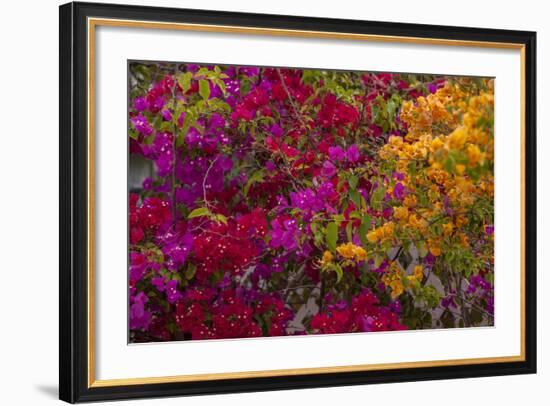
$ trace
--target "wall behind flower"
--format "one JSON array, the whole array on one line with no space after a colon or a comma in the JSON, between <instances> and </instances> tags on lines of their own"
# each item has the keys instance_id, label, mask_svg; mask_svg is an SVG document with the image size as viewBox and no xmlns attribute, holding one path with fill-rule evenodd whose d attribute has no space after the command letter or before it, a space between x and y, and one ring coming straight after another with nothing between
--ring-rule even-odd
<instances>
[{"instance_id":1,"label":"wall behind flower","mask_svg":"<svg viewBox=\"0 0 550 406\"><path fill-rule=\"evenodd\" d=\"M2 147L0 151L0 167L2 175L2 198L0 206L2 268L4 284L0 300L2 331L0 335L0 377L4 383L3 398L6 404L57 404L57 332L58 198L57 78L58 0L29 1L2 6L0 33L5 40L1 41L2 60L13 62L0 64L1 77L10 79L2 82L0 103L2 114ZM330 2L281 0L268 2L206 0L198 1L139 1L124 0L108 2L225 10L454 25L534 30L538 31L538 71L539 117L550 108L546 95L550 93L550 82L544 74L550 63L550 33L543 2L530 0L502 8L502 2L465 0L451 10L436 1L393 1L390 8L386 2L360 2L349 0ZM378 404L437 405L444 399L446 405L462 405L472 399L491 404L515 404L546 395L542 385L550 380L550 357L544 347L550 333L547 326L542 324L543 315L550 311L550 301L539 294L539 374L535 376L522 376L336 388L176 399L136 401L119 403L125 405L181 404L185 401L195 405L210 405L303 404L327 405L345 401ZM550 131L549 123L539 118L539 157L550 154L550 142L543 135ZM550 221L539 211L539 269L543 271L543 229L550 230ZM547 200L550 188L542 189L544 173L550 170L550 165L539 160L539 208ZM539 293L548 284L541 271L539 275Z\"/></svg>"}]
</instances>

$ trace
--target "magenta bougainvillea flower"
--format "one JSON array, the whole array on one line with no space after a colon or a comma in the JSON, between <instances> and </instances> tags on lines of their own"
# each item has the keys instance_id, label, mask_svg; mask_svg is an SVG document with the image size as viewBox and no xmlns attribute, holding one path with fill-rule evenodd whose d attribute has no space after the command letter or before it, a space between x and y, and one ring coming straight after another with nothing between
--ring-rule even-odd
<instances>
[{"instance_id":1,"label":"magenta bougainvillea flower","mask_svg":"<svg viewBox=\"0 0 550 406\"><path fill-rule=\"evenodd\" d=\"M151 135L153 131L153 129L149 123L147 121L146 117L141 114L138 114L138 115L131 118L131 121L134 128L141 134L147 136Z\"/></svg>"},{"instance_id":2,"label":"magenta bougainvillea flower","mask_svg":"<svg viewBox=\"0 0 550 406\"><path fill-rule=\"evenodd\" d=\"M298 236L299 232L296 220L292 219L283 219L277 218L271 221L271 233L270 246L274 248L278 248L283 247L286 251L295 250L298 245L296 238Z\"/></svg>"}]
</instances>

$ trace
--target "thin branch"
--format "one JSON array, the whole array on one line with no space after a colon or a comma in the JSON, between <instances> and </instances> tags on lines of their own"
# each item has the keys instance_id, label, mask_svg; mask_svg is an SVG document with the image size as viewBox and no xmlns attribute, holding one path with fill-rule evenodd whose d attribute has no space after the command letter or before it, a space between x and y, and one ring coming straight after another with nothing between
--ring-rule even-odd
<instances>
[{"instance_id":1,"label":"thin branch","mask_svg":"<svg viewBox=\"0 0 550 406\"><path fill-rule=\"evenodd\" d=\"M219 156L218 154L211 162L207 170L203 179L202 185L203 191L203 196L206 207L210 209L210 207L207 198L206 187L206 183L208 176Z\"/></svg>"},{"instance_id":2,"label":"thin branch","mask_svg":"<svg viewBox=\"0 0 550 406\"><path fill-rule=\"evenodd\" d=\"M277 70L280 80L282 86L286 94L287 94L288 100L292 108L297 119L300 123L304 129L308 129L306 124L303 120L298 108L296 105L284 80L284 78L279 68L277 68Z\"/></svg>"}]
</instances>

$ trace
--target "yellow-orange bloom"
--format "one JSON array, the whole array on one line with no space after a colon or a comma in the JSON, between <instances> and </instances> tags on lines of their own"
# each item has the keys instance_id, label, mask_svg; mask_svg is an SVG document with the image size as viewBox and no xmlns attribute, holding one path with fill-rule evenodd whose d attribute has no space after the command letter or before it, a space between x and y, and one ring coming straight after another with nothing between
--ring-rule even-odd
<instances>
[{"instance_id":1,"label":"yellow-orange bloom","mask_svg":"<svg viewBox=\"0 0 550 406\"><path fill-rule=\"evenodd\" d=\"M404 292L404 286L402 281L400 272L398 268L391 267L391 273L385 274L382 278L382 282L387 286L391 288L391 295L392 299L395 299Z\"/></svg>"},{"instance_id":2,"label":"yellow-orange bloom","mask_svg":"<svg viewBox=\"0 0 550 406\"><path fill-rule=\"evenodd\" d=\"M388 239L393 237L394 233L395 226L394 223L390 222L386 222L382 227L381 230L383 237Z\"/></svg>"},{"instance_id":3,"label":"yellow-orange bloom","mask_svg":"<svg viewBox=\"0 0 550 406\"><path fill-rule=\"evenodd\" d=\"M351 243L347 243L341 245L336 248L337 252L343 257L347 259L352 259L354 256L354 248L353 250L354 245Z\"/></svg>"},{"instance_id":4,"label":"yellow-orange bloom","mask_svg":"<svg viewBox=\"0 0 550 406\"><path fill-rule=\"evenodd\" d=\"M423 271L423 267L420 265L416 265L414 269L414 276L417 280L421 280L423 277L424 276Z\"/></svg>"},{"instance_id":5,"label":"yellow-orange bloom","mask_svg":"<svg viewBox=\"0 0 550 406\"><path fill-rule=\"evenodd\" d=\"M439 244L435 241L430 239L428 242L429 251L432 255L437 257L441 255L442 252Z\"/></svg>"},{"instance_id":6,"label":"yellow-orange bloom","mask_svg":"<svg viewBox=\"0 0 550 406\"><path fill-rule=\"evenodd\" d=\"M468 224L468 220L465 216L461 215L459 215L458 217L457 215L455 222L457 227L460 228Z\"/></svg>"},{"instance_id":7,"label":"yellow-orange bloom","mask_svg":"<svg viewBox=\"0 0 550 406\"><path fill-rule=\"evenodd\" d=\"M321 265L324 266L325 266L333 260L334 258L333 254L329 251L328 250L324 251L321 261Z\"/></svg>"},{"instance_id":8,"label":"yellow-orange bloom","mask_svg":"<svg viewBox=\"0 0 550 406\"><path fill-rule=\"evenodd\" d=\"M479 164L483 164L484 158L484 154L483 154L478 146L473 144L469 144L466 149L466 154L468 158L468 162L470 166L475 166Z\"/></svg>"},{"instance_id":9,"label":"yellow-orange bloom","mask_svg":"<svg viewBox=\"0 0 550 406\"><path fill-rule=\"evenodd\" d=\"M430 150L433 154L434 153L445 146L444 142L438 137L439 138L434 138L432 142L431 141Z\"/></svg>"},{"instance_id":10,"label":"yellow-orange bloom","mask_svg":"<svg viewBox=\"0 0 550 406\"><path fill-rule=\"evenodd\" d=\"M406 221L408 221L407 220L409 216L409 212L407 208L405 207L399 206L401 207L395 207L394 210L394 216L397 220Z\"/></svg>"},{"instance_id":11,"label":"yellow-orange bloom","mask_svg":"<svg viewBox=\"0 0 550 406\"><path fill-rule=\"evenodd\" d=\"M354 251L355 257L357 261L363 261L367 259L367 252L362 247L356 246L355 245Z\"/></svg>"},{"instance_id":12,"label":"yellow-orange bloom","mask_svg":"<svg viewBox=\"0 0 550 406\"><path fill-rule=\"evenodd\" d=\"M404 287L402 282L400 279L396 279L391 282L389 286L392 290L391 294L390 294L392 299L395 299L401 295L404 291Z\"/></svg>"},{"instance_id":13,"label":"yellow-orange bloom","mask_svg":"<svg viewBox=\"0 0 550 406\"><path fill-rule=\"evenodd\" d=\"M371 243L376 243L379 239L379 235L377 231L378 230L373 230L367 233L367 240Z\"/></svg>"},{"instance_id":14,"label":"yellow-orange bloom","mask_svg":"<svg viewBox=\"0 0 550 406\"><path fill-rule=\"evenodd\" d=\"M458 174L461 175L464 173L466 168L465 165L461 164L456 164L455 169Z\"/></svg>"},{"instance_id":15,"label":"yellow-orange bloom","mask_svg":"<svg viewBox=\"0 0 550 406\"><path fill-rule=\"evenodd\" d=\"M444 224L443 225L443 233L446 235L450 235L452 232L454 227L452 222L448 222Z\"/></svg>"},{"instance_id":16,"label":"yellow-orange bloom","mask_svg":"<svg viewBox=\"0 0 550 406\"><path fill-rule=\"evenodd\" d=\"M367 252L361 247L349 242L350 243L343 244L337 247L336 249L339 254L346 259L353 259L357 261L362 261L366 260L367 256Z\"/></svg>"},{"instance_id":17,"label":"yellow-orange bloom","mask_svg":"<svg viewBox=\"0 0 550 406\"><path fill-rule=\"evenodd\" d=\"M464 145L467 139L467 134L463 126L456 128L448 137L449 148L454 149L461 149Z\"/></svg>"},{"instance_id":18,"label":"yellow-orange bloom","mask_svg":"<svg viewBox=\"0 0 550 406\"><path fill-rule=\"evenodd\" d=\"M403 202L406 207L414 208L417 204L417 199L415 195L411 194L404 198Z\"/></svg>"}]
</instances>

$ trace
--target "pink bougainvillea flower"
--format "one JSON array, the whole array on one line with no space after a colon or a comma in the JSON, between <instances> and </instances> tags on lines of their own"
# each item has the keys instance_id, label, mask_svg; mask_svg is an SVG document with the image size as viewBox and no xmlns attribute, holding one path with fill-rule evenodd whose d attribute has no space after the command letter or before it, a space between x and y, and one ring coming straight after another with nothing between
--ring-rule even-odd
<instances>
[{"instance_id":1,"label":"pink bougainvillea flower","mask_svg":"<svg viewBox=\"0 0 550 406\"><path fill-rule=\"evenodd\" d=\"M136 296L130 296L130 300L131 302L130 306L129 319L130 329L137 330L145 330L148 328L151 321L151 313L145 309L145 304L149 301L147 297L143 292L139 292Z\"/></svg>"},{"instance_id":2,"label":"pink bougainvillea flower","mask_svg":"<svg viewBox=\"0 0 550 406\"><path fill-rule=\"evenodd\" d=\"M139 112L143 112L144 111L148 108L148 104L145 98L141 96L134 99L134 109Z\"/></svg>"},{"instance_id":3,"label":"pink bougainvillea flower","mask_svg":"<svg viewBox=\"0 0 550 406\"><path fill-rule=\"evenodd\" d=\"M326 178L332 178L337 173L337 169L335 165L331 162L326 160L323 164L322 169L322 175Z\"/></svg>"},{"instance_id":4,"label":"pink bougainvillea flower","mask_svg":"<svg viewBox=\"0 0 550 406\"><path fill-rule=\"evenodd\" d=\"M141 134L147 136L151 135L153 131L153 129L149 123L147 121L146 117L144 116L141 113L131 118L132 125L133 125L136 130L137 131Z\"/></svg>"},{"instance_id":5,"label":"pink bougainvillea flower","mask_svg":"<svg viewBox=\"0 0 550 406\"><path fill-rule=\"evenodd\" d=\"M283 219L277 218L271 221L271 232L270 247L277 248L281 247L288 251L292 250L297 248L297 237L299 233L298 227L294 219Z\"/></svg>"},{"instance_id":6,"label":"pink bougainvillea flower","mask_svg":"<svg viewBox=\"0 0 550 406\"><path fill-rule=\"evenodd\" d=\"M331 160L336 161L342 161L346 158L346 154L343 149L339 146L328 147L328 153Z\"/></svg>"},{"instance_id":7,"label":"pink bougainvillea flower","mask_svg":"<svg viewBox=\"0 0 550 406\"><path fill-rule=\"evenodd\" d=\"M400 182L398 182L394 185L393 190L393 194L394 198L398 200L402 200L404 196L405 189L402 183Z\"/></svg>"},{"instance_id":8,"label":"pink bougainvillea flower","mask_svg":"<svg viewBox=\"0 0 550 406\"><path fill-rule=\"evenodd\" d=\"M354 144L347 148L346 154L347 160L352 163L357 163L355 162L359 161L360 154L358 146Z\"/></svg>"}]
</instances>

